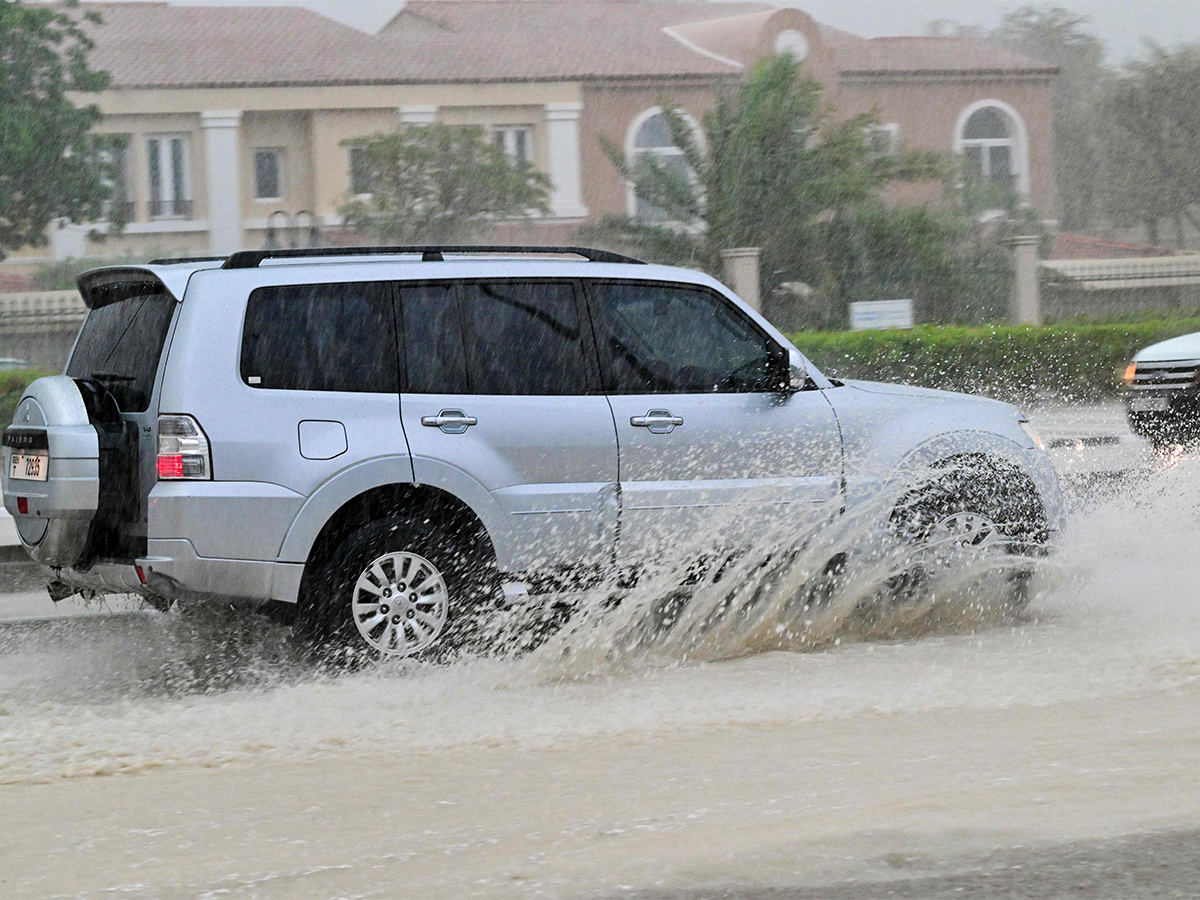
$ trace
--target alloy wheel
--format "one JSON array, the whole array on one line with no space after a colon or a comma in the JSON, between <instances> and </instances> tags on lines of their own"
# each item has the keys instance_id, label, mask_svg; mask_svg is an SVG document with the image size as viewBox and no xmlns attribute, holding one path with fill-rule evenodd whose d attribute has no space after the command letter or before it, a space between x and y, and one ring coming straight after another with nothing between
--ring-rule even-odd
<instances>
[{"instance_id":1,"label":"alloy wheel","mask_svg":"<svg viewBox=\"0 0 1200 900\"><path fill-rule=\"evenodd\" d=\"M418 554L402 551L384 554L368 564L355 583L352 601L352 615L360 635L375 650L391 656L409 656L424 650L436 641L445 628L448 609L448 592L443 575L433 563Z\"/></svg>"}]
</instances>

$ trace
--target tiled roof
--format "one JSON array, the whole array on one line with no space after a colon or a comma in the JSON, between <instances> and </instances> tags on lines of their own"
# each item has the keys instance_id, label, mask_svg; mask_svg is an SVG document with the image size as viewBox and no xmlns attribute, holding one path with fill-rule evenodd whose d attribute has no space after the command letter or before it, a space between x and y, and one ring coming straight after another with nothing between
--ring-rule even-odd
<instances>
[{"instance_id":1,"label":"tiled roof","mask_svg":"<svg viewBox=\"0 0 1200 900\"><path fill-rule=\"evenodd\" d=\"M891 73L1023 72L1052 74L1057 71L1056 67L972 40L952 37L883 37L871 39L857 39L834 43L839 71L844 74Z\"/></svg>"},{"instance_id":2,"label":"tiled roof","mask_svg":"<svg viewBox=\"0 0 1200 900\"><path fill-rule=\"evenodd\" d=\"M100 13L105 23L94 30L93 66L110 72L114 88L476 82L621 78L718 77L741 72L737 63L665 29L713 19L742 20L749 27L774 6L742 3L650 2L631 0L413 0L378 34L368 34L299 7L203 6L137 2L84 4ZM928 38L866 40L822 27L822 36L835 46L841 70L1004 69L1047 68L1010 54L960 40Z\"/></svg>"},{"instance_id":3,"label":"tiled roof","mask_svg":"<svg viewBox=\"0 0 1200 900\"><path fill-rule=\"evenodd\" d=\"M94 67L110 71L114 88L308 84L507 81L515 80L726 75L739 70L687 47L661 30L666 25L699 17L728 15L731 8L745 12L746 4L639 3L622 0L486 0L455 2L413 2L377 35L369 35L298 7L175 6L155 3L107 3L90 5L103 16L104 24L95 30Z\"/></svg>"}]
</instances>

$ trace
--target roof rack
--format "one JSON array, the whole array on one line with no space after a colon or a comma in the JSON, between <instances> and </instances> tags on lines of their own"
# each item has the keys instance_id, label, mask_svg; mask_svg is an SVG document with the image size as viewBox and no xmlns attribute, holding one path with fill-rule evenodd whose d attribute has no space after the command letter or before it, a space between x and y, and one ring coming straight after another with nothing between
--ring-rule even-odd
<instances>
[{"instance_id":1,"label":"roof rack","mask_svg":"<svg viewBox=\"0 0 1200 900\"><path fill-rule=\"evenodd\" d=\"M444 254L573 254L591 262L646 264L641 260L608 251L576 246L465 245L406 245L396 246L256 250L235 252L224 262L223 269L257 268L264 260L410 254L420 254L423 262L444 261Z\"/></svg>"},{"instance_id":2,"label":"roof rack","mask_svg":"<svg viewBox=\"0 0 1200 900\"><path fill-rule=\"evenodd\" d=\"M221 262L228 258L225 256L197 256L195 257L161 258L149 261L148 265L192 264L206 262Z\"/></svg>"}]
</instances>

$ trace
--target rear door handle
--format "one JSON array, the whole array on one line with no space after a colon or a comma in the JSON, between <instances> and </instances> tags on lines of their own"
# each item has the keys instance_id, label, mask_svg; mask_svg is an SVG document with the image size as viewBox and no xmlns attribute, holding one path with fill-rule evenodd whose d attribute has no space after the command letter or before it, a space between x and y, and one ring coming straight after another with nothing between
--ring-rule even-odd
<instances>
[{"instance_id":1,"label":"rear door handle","mask_svg":"<svg viewBox=\"0 0 1200 900\"><path fill-rule=\"evenodd\" d=\"M462 410L454 409L445 409L435 416L426 416L421 418L421 425L438 428L448 434L461 434L466 432L468 428L478 424L477 418L465 414Z\"/></svg>"},{"instance_id":2,"label":"rear door handle","mask_svg":"<svg viewBox=\"0 0 1200 900\"><path fill-rule=\"evenodd\" d=\"M669 410L659 409L652 409L644 416L635 416L630 419L631 425L635 427L646 427L654 434L669 434L678 426L682 426L684 422L683 418L672 414Z\"/></svg>"}]
</instances>

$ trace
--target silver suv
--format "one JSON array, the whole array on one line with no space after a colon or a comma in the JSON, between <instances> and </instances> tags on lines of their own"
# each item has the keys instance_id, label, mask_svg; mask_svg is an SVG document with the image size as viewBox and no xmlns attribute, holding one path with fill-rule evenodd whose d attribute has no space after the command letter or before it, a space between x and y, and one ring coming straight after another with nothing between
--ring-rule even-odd
<instances>
[{"instance_id":1,"label":"silver suv","mask_svg":"<svg viewBox=\"0 0 1200 900\"><path fill-rule=\"evenodd\" d=\"M920 538L1043 546L1060 521L1060 499L1053 469L1019 410L996 402L929 390L827 379L763 318L712 278L694 271L657 266L586 248L410 248L242 252L230 257L93 270L78 279L89 313L64 374L31 384L3 438L3 496L30 556L50 570L54 599L80 592L135 592L152 601L232 599L291 605L302 628L322 641L404 656L453 642L485 600L633 569L725 514L747 527L782 522L801 539L852 508L883 497L887 518L914 521Z\"/></svg>"}]
</instances>

